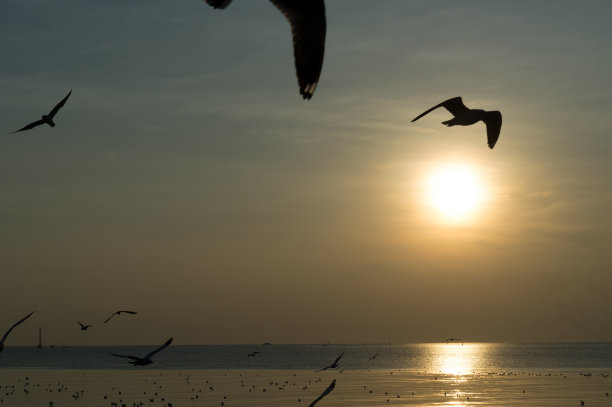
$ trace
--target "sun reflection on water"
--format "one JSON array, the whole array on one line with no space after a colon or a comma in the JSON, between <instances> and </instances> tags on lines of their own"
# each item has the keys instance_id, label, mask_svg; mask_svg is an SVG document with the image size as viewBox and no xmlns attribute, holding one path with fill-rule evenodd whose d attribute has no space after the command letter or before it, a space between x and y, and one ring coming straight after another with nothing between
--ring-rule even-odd
<instances>
[{"instance_id":1,"label":"sun reflection on water","mask_svg":"<svg viewBox=\"0 0 612 407\"><path fill-rule=\"evenodd\" d=\"M470 343L442 343L440 344L430 344L430 363L429 370L433 372L438 372L442 374L457 376L463 376L472 373L485 353L486 344Z\"/></svg>"}]
</instances>

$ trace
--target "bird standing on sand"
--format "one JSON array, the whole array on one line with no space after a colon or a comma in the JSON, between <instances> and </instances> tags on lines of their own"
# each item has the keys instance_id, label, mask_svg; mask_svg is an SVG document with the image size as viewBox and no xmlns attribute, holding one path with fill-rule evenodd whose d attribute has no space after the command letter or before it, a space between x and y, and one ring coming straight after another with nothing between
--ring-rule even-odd
<instances>
[{"instance_id":1,"label":"bird standing on sand","mask_svg":"<svg viewBox=\"0 0 612 407\"><path fill-rule=\"evenodd\" d=\"M91 325L87 325L80 323L82 322L77 321L77 323L80 327L81 330L85 331L89 328L93 326Z\"/></svg>"},{"instance_id":2,"label":"bird standing on sand","mask_svg":"<svg viewBox=\"0 0 612 407\"><path fill-rule=\"evenodd\" d=\"M330 393L334 388L336 383L336 379L334 379L331 383L323 392L319 397L312 402L310 403L309 407L312 407L319 401L324 397Z\"/></svg>"},{"instance_id":3,"label":"bird standing on sand","mask_svg":"<svg viewBox=\"0 0 612 407\"><path fill-rule=\"evenodd\" d=\"M12 330L17 326L22 323L31 316L34 312L34 311L21 319L11 326L6 332L0 341L0 351L1 353L4 348L4 343L6 339Z\"/></svg>"},{"instance_id":4,"label":"bird standing on sand","mask_svg":"<svg viewBox=\"0 0 612 407\"><path fill-rule=\"evenodd\" d=\"M486 111L479 109L468 109L463 103L461 97L454 97L443 102L427 110L412 120L412 123L432 111L440 107L446 108L450 113L455 116L451 119L441 123L449 127L456 125L466 126L471 125L479 121L484 121L487 131L487 139L489 148L493 149L499 137L502 121L502 114L498 111Z\"/></svg>"},{"instance_id":5,"label":"bird standing on sand","mask_svg":"<svg viewBox=\"0 0 612 407\"><path fill-rule=\"evenodd\" d=\"M151 357L155 354L166 348L170 345L174 338L169 338L163 345L141 358L140 357L125 355L120 355L113 353L110 354L117 357L127 358L131 360L128 362L135 366L138 365L148 365L152 363Z\"/></svg>"},{"instance_id":6,"label":"bird standing on sand","mask_svg":"<svg viewBox=\"0 0 612 407\"><path fill-rule=\"evenodd\" d=\"M138 313L134 311L122 310L118 310L109 316L103 323L107 323L114 315L119 315L122 313L132 314L136 314Z\"/></svg>"},{"instance_id":7,"label":"bird standing on sand","mask_svg":"<svg viewBox=\"0 0 612 407\"><path fill-rule=\"evenodd\" d=\"M325 46L326 26L325 5L324 0L270 0L285 16L290 23L292 32L295 64L300 92L304 99L311 99L318 83L322 67ZM230 4L232 0L204 0L210 5L216 8L224 9Z\"/></svg>"},{"instance_id":8,"label":"bird standing on sand","mask_svg":"<svg viewBox=\"0 0 612 407\"><path fill-rule=\"evenodd\" d=\"M46 115L43 115L40 120L33 122L18 130L14 131L8 134L11 134L22 131L31 129L38 126L46 123L47 124L52 127L55 127L55 123L53 121L54 116L56 115L60 108L62 108L71 94L72 88L69 93Z\"/></svg>"},{"instance_id":9,"label":"bird standing on sand","mask_svg":"<svg viewBox=\"0 0 612 407\"><path fill-rule=\"evenodd\" d=\"M317 372L329 369L335 369L339 367L338 361L339 363L339 361L342 357L344 353L343 351L335 360L332 364L316 371Z\"/></svg>"}]
</instances>

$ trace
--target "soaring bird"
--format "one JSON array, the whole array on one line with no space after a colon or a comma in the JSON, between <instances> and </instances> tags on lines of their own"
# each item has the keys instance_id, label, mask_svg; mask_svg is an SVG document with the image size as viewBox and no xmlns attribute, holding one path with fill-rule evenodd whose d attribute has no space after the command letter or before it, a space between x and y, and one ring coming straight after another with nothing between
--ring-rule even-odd
<instances>
[{"instance_id":1,"label":"soaring bird","mask_svg":"<svg viewBox=\"0 0 612 407\"><path fill-rule=\"evenodd\" d=\"M343 351L335 360L333 363L321 369L317 370L317 372L329 369L335 369L339 367L338 361L339 363L339 361L342 357L344 353Z\"/></svg>"},{"instance_id":2,"label":"soaring bird","mask_svg":"<svg viewBox=\"0 0 612 407\"><path fill-rule=\"evenodd\" d=\"M248 357L254 357L261 352L257 351L253 351L255 352L248 353L247 356Z\"/></svg>"},{"instance_id":3,"label":"soaring bird","mask_svg":"<svg viewBox=\"0 0 612 407\"><path fill-rule=\"evenodd\" d=\"M326 31L326 21L324 0L270 0L285 16L290 23L292 32L295 64L300 93L304 99L311 99L318 83L322 67L324 54ZM216 8L224 9L230 4L232 0L204 0L210 5Z\"/></svg>"},{"instance_id":4,"label":"soaring bird","mask_svg":"<svg viewBox=\"0 0 612 407\"><path fill-rule=\"evenodd\" d=\"M21 319L11 326L8 330L4 335L0 341L0 351L1 353L4 348L4 343L6 339L12 330L17 326L22 323L31 316L34 312L34 311Z\"/></svg>"},{"instance_id":5,"label":"soaring bird","mask_svg":"<svg viewBox=\"0 0 612 407\"><path fill-rule=\"evenodd\" d=\"M372 356L369 358L369 361L376 359L376 358L379 354L379 352L376 353Z\"/></svg>"},{"instance_id":6,"label":"soaring bird","mask_svg":"<svg viewBox=\"0 0 612 407\"><path fill-rule=\"evenodd\" d=\"M89 328L93 326L91 325L85 325L78 321L77 322L77 323L80 327L81 330L85 331Z\"/></svg>"},{"instance_id":7,"label":"soaring bird","mask_svg":"<svg viewBox=\"0 0 612 407\"><path fill-rule=\"evenodd\" d=\"M309 404L309 407L312 407L319 401L324 397L330 393L334 388L336 383L336 379L334 379L331 383L322 393L319 397Z\"/></svg>"},{"instance_id":8,"label":"soaring bird","mask_svg":"<svg viewBox=\"0 0 612 407\"><path fill-rule=\"evenodd\" d=\"M463 103L461 97L454 97L443 102L427 110L412 120L412 123L432 111L440 107L446 108L450 113L455 116L451 119L441 123L450 127L456 125L460 125L464 126L471 125L481 120L485 123L487 131L487 139L489 148L493 149L499 137L502 121L502 114L498 111L486 111L479 109L468 109Z\"/></svg>"},{"instance_id":9,"label":"soaring bird","mask_svg":"<svg viewBox=\"0 0 612 407\"><path fill-rule=\"evenodd\" d=\"M114 315L118 315L122 313L133 314L137 314L137 312L133 311L123 310L119 310L117 311L116 311L107 318L103 323L107 323Z\"/></svg>"},{"instance_id":10,"label":"soaring bird","mask_svg":"<svg viewBox=\"0 0 612 407\"><path fill-rule=\"evenodd\" d=\"M33 122L18 130L14 131L8 134L11 134L22 131L31 129L38 126L46 123L52 127L55 127L55 123L53 121L54 116L56 115L60 108L62 108L71 94L72 88L69 93L46 115L43 115L40 120Z\"/></svg>"},{"instance_id":11,"label":"soaring bird","mask_svg":"<svg viewBox=\"0 0 612 407\"><path fill-rule=\"evenodd\" d=\"M150 358L155 354L159 352L169 346L173 340L173 338L170 338L162 345L142 358L134 356L124 355L120 355L113 353L111 353L113 356L127 358L131 360L128 362L135 366L140 365L148 365L154 362Z\"/></svg>"}]
</instances>

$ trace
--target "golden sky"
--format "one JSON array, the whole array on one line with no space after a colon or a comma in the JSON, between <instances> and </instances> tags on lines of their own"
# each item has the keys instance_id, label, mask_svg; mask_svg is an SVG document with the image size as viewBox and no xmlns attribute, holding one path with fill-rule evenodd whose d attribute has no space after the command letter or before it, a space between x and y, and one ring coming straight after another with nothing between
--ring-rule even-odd
<instances>
[{"instance_id":1,"label":"golden sky","mask_svg":"<svg viewBox=\"0 0 612 407\"><path fill-rule=\"evenodd\" d=\"M48 343L73 345L157 343L173 335L177 344L426 342L458 337L468 341L610 341L612 284L611 144L608 125L612 101L610 1L527 1L497 2L328 0L326 52L320 83L311 101L302 101L296 84L288 23L269 1L235 1L224 11L215 11L202 1L112 1L6 0L0 11L0 127L7 133L39 118L73 88L73 94L56 118L56 128L42 127L0 138L0 271L0 326L7 326L35 309L35 315L12 333L7 345L33 344L40 326ZM464 215L450 220L433 205L428 181L441 169L463 167L478 182L479 198ZM452 117L441 108L411 124L411 120L429 107L459 95L468 107L502 111L504 121L496 148L488 149L484 124L447 128L439 123ZM136 309L139 313L81 333L75 321L98 325L116 309Z\"/></svg>"}]
</instances>

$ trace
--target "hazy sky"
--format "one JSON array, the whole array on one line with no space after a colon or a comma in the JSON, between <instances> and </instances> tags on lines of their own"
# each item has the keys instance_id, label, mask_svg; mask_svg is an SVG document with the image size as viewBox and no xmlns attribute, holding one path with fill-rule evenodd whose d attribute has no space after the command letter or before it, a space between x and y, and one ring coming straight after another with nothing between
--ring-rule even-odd
<instances>
[{"instance_id":1,"label":"hazy sky","mask_svg":"<svg viewBox=\"0 0 612 407\"><path fill-rule=\"evenodd\" d=\"M213 9L200 0L3 0L0 6L0 200L0 332L34 309L36 313L8 337L7 346L36 344L38 327L43 327L45 344L157 344L173 335L177 344L241 343L416 342L458 337L470 341L612 341L612 144L609 127L612 108L612 1L489 1L327 0L327 41L321 81L311 101L301 100L295 76L289 26L282 14L267 0L235 0L224 12ZM478 175L484 195L472 215L453 222L437 211L427 193L427 181L442 165L464 164ZM439 124L452 116L442 108L412 124L410 120L431 106L457 95L470 107L502 111L504 122L496 148L487 149L485 125L447 128ZM72 88L74 93L55 119L56 126L7 135L49 111ZM116 309L135 309L139 315L115 317L110 323L81 333L75 321L98 325Z\"/></svg>"}]
</instances>

